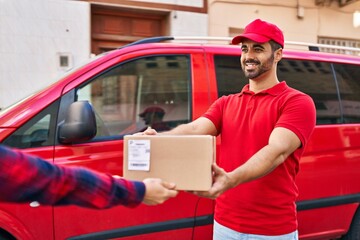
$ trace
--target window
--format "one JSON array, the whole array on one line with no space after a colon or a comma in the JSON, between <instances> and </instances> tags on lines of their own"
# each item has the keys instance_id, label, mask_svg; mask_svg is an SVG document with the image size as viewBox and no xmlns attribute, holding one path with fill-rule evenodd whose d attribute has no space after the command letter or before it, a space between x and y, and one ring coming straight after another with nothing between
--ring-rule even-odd
<instances>
[{"instance_id":1,"label":"window","mask_svg":"<svg viewBox=\"0 0 360 240\"><path fill-rule=\"evenodd\" d=\"M338 39L323 37L319 37L318 42L320 43L318 44L323 44L336 46L354 48L359 48L360 46L360 40ZM328 52L333 53L346 54L358 56L359 55L359 51L346 50L337 48L331 48L321 47L320 50L322 52Z\"/></svg>"},{"instance_id":2,"label":"window","mask_svg":"<svg viewBox=\"0 0 360 240\"><path fill-rule=\"evenodd\" d=\"M332 124L341 123L341 119L340 106L336 86L330 64L328 63L305 60L296 60L282 59L278 65L278 76L280 81L285 80L289 86L301 91L309 95L313 98L316 107L317 119L317 124Z\"/></svg>"},{"instance_id":3,"label":"window","mask_svg":"<svg viewBox=\"0 0 360 240\"><path fill-rule=\"evenodd\" d=\"M218 55L214 57L216 75L218 91L218 96L220 97L224 95L227 95L240 92L245 84L246 85L249 82L245 77L241 68L240 60L240 56L224 56Z\"/></svg>"},{"instance_id":4,"label":"window","mask_svg":"<svg viewBox=\"0 0 360 240\"><path fill-rule=\"evenodd\" d=\"M54 144L55 124L56 116L58 108L58 101L57 101L38 114L25 124L4 140L3 144L8 146L22 149L25 148L33 148L37 147L50 146Z\"/></svg>"},{"instance_id":5,"label":"window","mask_svg":"<svg viewBox=\"0 0 360 240\"><path fill-rule=\"evenodd\" d=\"M343 118L344 123L360 123L360 67L356 65L342 64L335 64L334 67L337 73L337 77L341 99L341 103Z\"/></svg>"},{"instance_id":6,"label":"window","mask_svg":"<svg viewBox=\"0 0 360 240\"><path fill-rule=\"evenodd\" d=\"M315 102L317 114L317 124L334 124L342 122L340 109L340 105L335 82L331 69L331 65L328 63L303 60L298 60L282 59L278 65L278 76L280 81L285 80L289 86L299 90L311 96ZM226 95L239 92L248 81L245 77L241 69L239 56L219 56L214 57L218 91L218 96ZM357 97L359 102L360 101L360 97ZM359 81L357 87L359 89ZM354 94L351 98L355 98Z\"/></svg>"},{"instance_id":7,"label":"window","mask_svg":"<svg viewBox=\"0 0 360 240\"><path fill-rule=\"evenodd\" d=\"M190 113L190 71L189 56L181 55L172 55L170 56L154 56L137 59L117 66L97 77L87 84L78 89L76 94L78 100L88 100L93 106L96 113L98 129L97 137L103 137L130 134L144 130L148 125L159 131L168 130L182 123L189 122L191 118Z\"/></svg>"}]
</instances>

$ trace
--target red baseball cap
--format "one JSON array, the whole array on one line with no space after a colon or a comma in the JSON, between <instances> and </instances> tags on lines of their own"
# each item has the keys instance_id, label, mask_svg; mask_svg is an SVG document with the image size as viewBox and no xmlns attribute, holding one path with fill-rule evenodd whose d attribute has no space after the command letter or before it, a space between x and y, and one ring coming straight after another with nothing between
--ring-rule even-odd
<instances>
[{"instance_id":1,"label":"red baseball cap","mask_svg":"<svg viewBox=\"0 0 360 240\"><path fill-rule=\"evenodd\" d=\"M238 44L245 38L260 43L264 43L269 41L272 40L284 47L284 39L283 32L275 25L259 19L256 19L250 23L246 26L243 33L237 36L232 39L232 44Z\"/></svg>"}]
</instances>

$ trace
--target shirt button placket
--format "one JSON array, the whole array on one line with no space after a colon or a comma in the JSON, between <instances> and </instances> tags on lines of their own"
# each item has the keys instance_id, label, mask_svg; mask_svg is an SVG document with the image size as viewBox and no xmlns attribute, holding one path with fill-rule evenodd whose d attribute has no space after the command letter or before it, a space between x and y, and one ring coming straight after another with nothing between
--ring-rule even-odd
<instances>
[{"instance_id":1,"label":"shirt button placket","mask_svg":"<svg viewBox=\"0 0 360 240\"><path fill-rule=\"evenodd\" d=\"M249 101L247 105L247 109L252 109L254 107L255 95L256 94L252 94Z\"/></svg>"}]
</instances>

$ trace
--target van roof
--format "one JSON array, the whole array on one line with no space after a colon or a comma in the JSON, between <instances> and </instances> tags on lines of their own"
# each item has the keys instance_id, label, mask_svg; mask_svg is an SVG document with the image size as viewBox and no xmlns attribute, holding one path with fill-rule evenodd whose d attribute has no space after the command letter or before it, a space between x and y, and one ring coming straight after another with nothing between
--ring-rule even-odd
<instances>
[{"instance_id":1,"label":"van roof","mask_svg":"<svg viewBox=\"0 0 360 240\"><path fill-rule=\"evenodd\" d=\"M221 37L199 36L157 36L155 37L144 38L126 45L119 47L123 48L135 45L150 43L158 43L167 41L171 41L193 43L209 43L220 42L225 43L229 45L232 39L231 37ZM314 43L300 42L289 41L285 41L285 49L297 49L302 50L319 51L324 48L338 51L349 52L356 52L360 56L360 48L341 46Z\"/></svg>"}]
</instances>

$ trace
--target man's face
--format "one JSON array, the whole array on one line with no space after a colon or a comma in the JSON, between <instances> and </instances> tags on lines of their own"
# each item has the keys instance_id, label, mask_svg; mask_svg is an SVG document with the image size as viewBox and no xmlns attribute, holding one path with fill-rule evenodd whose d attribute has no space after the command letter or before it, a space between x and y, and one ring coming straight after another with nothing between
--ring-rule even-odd
<instances>
[{"instance_id":1,"label":"man's face","mask_svg":"<svg viewBox=\"0 0 360 240\"><path fill-rule=\"evenodd\" d=\"M266 42L267 43L259 43L248 40L244 40L242 43L241 48L242 53L241 58L241 63L242 69L245 75L249 79L256 80L260 76L265 73L271 70L274 65L274 54L272 51L270 43Z\"/></svg>"}]
</instances>

